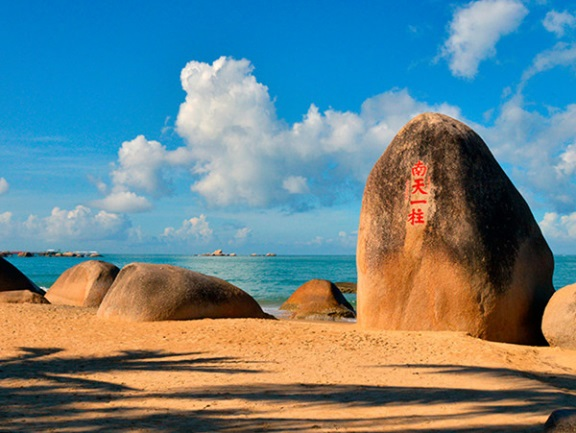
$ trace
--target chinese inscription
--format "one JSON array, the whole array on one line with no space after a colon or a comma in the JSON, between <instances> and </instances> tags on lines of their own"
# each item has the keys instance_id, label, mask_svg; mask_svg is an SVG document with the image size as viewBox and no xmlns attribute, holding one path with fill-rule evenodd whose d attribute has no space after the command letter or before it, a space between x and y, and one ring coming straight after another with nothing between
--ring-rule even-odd
<instances>
[{"instance_id":1,"label":"chinese inscription","mask_svg":"<svg viewBox=\"0 0 576 433\"><path fill-rule=\"evenodd\" d=\"M410 205L407 222L413 226L426 224L425 206L428 204L428 185L426 181L426 175L428 171L428 167L421 161L418 161L411 169L411 179L408 191L409 191L409 201Z\"/></svg>"}]
</instances>

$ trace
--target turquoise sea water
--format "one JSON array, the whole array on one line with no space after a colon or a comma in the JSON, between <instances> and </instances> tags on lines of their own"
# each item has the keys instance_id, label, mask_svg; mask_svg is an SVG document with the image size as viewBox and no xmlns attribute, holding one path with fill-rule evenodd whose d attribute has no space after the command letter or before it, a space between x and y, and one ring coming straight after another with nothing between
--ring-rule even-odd
<instances>
[{"instance_id":1,"label":"turquoise sea water","mask_svg":"<svg viewBox=\"0 0 576 433\"><path fill-rule=\"evenodd\" d=\"M241 256L235 257L213 257L170 255L122 255L106 254L101 259L121 267L132 262L142 262L175 265L224 279L250 293L263 307L276 308L290 296L295 289L310 279L319 278L337 282L341 281L356 282L356 271L355 256L292 256L258 257ZM63 271L89 258L37 257L22 258L9 256L10 261L39 286L49 288ZM576 256L558 255L555 259L554 285L557 289L576 282ZM348 297L355 304L354 294Z\"/></svg>"}]
</instances>

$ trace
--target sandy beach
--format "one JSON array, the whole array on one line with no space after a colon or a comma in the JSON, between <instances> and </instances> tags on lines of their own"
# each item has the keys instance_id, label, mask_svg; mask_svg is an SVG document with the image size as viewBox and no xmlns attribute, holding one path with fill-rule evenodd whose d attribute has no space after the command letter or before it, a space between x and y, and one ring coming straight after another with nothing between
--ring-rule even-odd
<instances>
[{"instance_id":1,"label":"sandy beach","mask_svg":"<svg viewBox=\"0 0 576 433\"><path fill-rule=\"evenodd\" d=\"M42 305L4 305L0 305L0 431L117 432L123 431L160 432L388 432L542 431L543 423L554 409L576 406L576 352L546 347L529 347L487 342L459 333L361 331L352 323L335 323L255 320L208 320L173 322L133 323L98 319L92 309Z\"/></svg>"}]
</instances>

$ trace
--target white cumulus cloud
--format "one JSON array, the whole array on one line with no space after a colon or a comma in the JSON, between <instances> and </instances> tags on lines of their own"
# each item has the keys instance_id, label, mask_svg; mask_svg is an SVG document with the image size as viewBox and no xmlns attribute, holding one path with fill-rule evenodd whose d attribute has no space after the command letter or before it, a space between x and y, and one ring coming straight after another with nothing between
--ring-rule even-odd
<instances>
[{"instance_id":1,"label":"white cumulus cloud","mask_svg":"<svg viewBox=\"0 0 576 433\"><path fill-rule=\"evenodd\" d=\"M161 175L161 171L165 165L167 154L166 148L157 141L148 141L144 136L140 135L134 139L123 143L118 153L118 166L112 173L112 179L116 189L128 189L133 188L137 190L153 194L159 194L169 189L168 185Z\"/></svg>"},{"instance_id":2,"label":"white cumulus cloud","mask_svg":"<svg viewBox=\"0 0 576 433\"><path fill-rule=\"evenodd\" d=\"M543 220L539 223L545 237L556 240L565 241L572 241L576 240L576 212L564 215L553 212L545 213Z\"/></svg>"},{"instance_id":3,"label":"white cumulus cloud","mask_svg":"<svg viewBox=\"0 0 576 433\"><path fill-rule=\"evenodd\" d=\"M9 188L9 184L4 177L0 177L0 195L2 195L8 192Z\"/></svg>"},{"instance_id":4,"label":"white cumulus cloud","mask_svg":"<svg viewBox=\"0 0 576 433\"><path fill-rule=\"evenodd\" d=\"M64 239L77 240L96 240L116 238L120 233L125 231L129 226L129 222L122 216L104 211L100 211L96 213L87 207L80 205L71 210L61 209L57 207L53 209L50 216L36 221L32 223L28 220L30 224L38 224L38 228L45 231L45 237L49 240L60 240Z\"/></svg>"},{"instance_id":5,"label":"white cumulus cloud","mask_svg":"<svg viewBox=\"0 0 576 433\"><path fill-rule=\"evenodd\" d=\"M32 214L24 221L14 219L11 212L0 213L0 233L10 233L14 239L32 239L36 241L47 241L61 243L71 241L98 241L112 239L123 239L132 224L124 216L104 211L94 211L88 207L80 205L71 210L62 209L58 207L53 208L49 216L41 217Z\"/></svg>"},{"instance_id":6,"label":"white cumulus cloud","mask_svg":"<svg viewBox=\"0 0 576 433\"><path fill-rule=\"evenodd\" d=\"M498 160L510 167L509 171L523 192L531 194L528 198L532 205L537 205L564 213L576 210L576 196L571 189L576 182L575 158L576 128L576 104L569 105L563 109L559 109L547 116L527 109L521 95L516 95L502 106L498 117L492 127L478 127L478 131L490 146Z\"/></svg>"},{"instance_id":7,"label":"white cumulus cloud","mask_svg":"<svg viewBox=\"0 0 576 433\"><path fill-rule=\"evenodd\" d=\"M91 205L100 209L112 212L121 213L136 213L148 211L153 207L149 200L130 191L118 191L111 193L104 198L99 200L92 201Z\"/></svg>"},{"instance_id":8,"label":"white cumulus cloud","mask_svg":"<svg viewBox=\"0 0 576 433\"><path fill-rule=\"evenodd\" d=\"M91 203L101 209L117 212L135 212L149 210L150 200L170 192L169 176L175 168L184 168L190 174L191 190L203 197L207 204L214 206L280 207L301 210L338 203L360 195L370 169L398 130L415 115L427 111L438 111L460 118L459 109L444 103L432 105L415 100L405 89L390 91L366 100L359 113L328 110L321 112L313 103L300 122L289 124L278 117L267 87L256 80L250 61L221 57L211 64L194 61L187 63L181 74L182 87L186 92L185 101L181 104L174 129L185 140L185 146L170 151L160 143L141 136L122 144L111 176L112 188L98 188L109 193L105 198Z\"/></svg>"},{"instance_id":9,"label":"white cumulus cloud","mask_svg":"<svg viewBox=\"0 0 576 433\"><path fill-rule=\"evenodd\" d=\"M156 198L170 193L170 183L166 178L165 172L168 168L183 165L188 161L185 148L169 151L158 141L148 140L141 135L132 140L124 142L118 152L118 160L111 173L112 187L110 188L99 180L93 180L100 192L108 194L102 199L93 201L91 205L107 211L125 213L134 213L143 212L151 209L153 204L141 194L146 194Z\"/></svg>"},{"instance_id":10,"label":"white cumulus cloud","mask_svg":"<svg viewBox=\"0 0 576 433\"><path fill-rule=\"evenodd\" d=\"M559 158L560 160L558 164L556 165L556 169L561 175L568 176L572 175L576 173L576 143L566 146L566 148Z\"/></svg>"},{"instance_id":11,"label":"white cumulus cloud","mask_svg":"<svg viewBox=\"0 0 576 433\"><path fill-rule=\"evenodd\" d=\"M348 193L360 191L370 169L399 128L413 116L425 111L440 111L458 117L459 110L444 103L433 106L414 100L406 90L394 90L367 100L359 113L328 110L322 113L313 104L300 122L290 125L278 118L267 87L257 81L253 74L253 68L249 61L222 57L211 64L193 61L184 68L181 75L182 85L187 94L180 108L176 122L176 131L186 140L187 148L180 151L189 158L189 166L194 178L191 189L205 198L208 203L221 206L244 205L257 207L286 206L298 209L321 205L329 205L345 198Z\"/></svg>"},{"instance_id":12,"label":"white cumulus cloud","mask_svg":"<svg viewBox=\"0 0 576 433\"><path fill-rule=\"evenodd\" d=\"M563 37L567 29L576 27L576 16L567 11L559 12L553 10L548 12L543 21L544 28L554 34L559 38Z\"/></svg>"},{"instance_id":13,"label":"white cumulus cloud","mask_svg":"<svg viewBox=\"0 0 576 433\"><path fill-rule=\"evenodd\" d=\"M442 49L441 55L448 59L450 70L454 76L466 78L473 78L477 73L479 64L484 60L494 56L496 52L496 45L502 37L515 31L520 25L528 11L520 0L480 0L472 2L461 8L457 9L450 24L450 35Z\"/></svg>"},{"instance_id":14,"label":"white cumulus cloud","mask_svg":"<svg viewBox=\"0 0 576 433\"><path fill-rule=\"evenodd\" d=\"M203 213L198 217L194 217L184 220L182 224L179 228L169 227L165 228L162 237L167 240L187 240L192 239L206 242L212 239L213 231L205 215Z\"/></svg>"}]
</instances>

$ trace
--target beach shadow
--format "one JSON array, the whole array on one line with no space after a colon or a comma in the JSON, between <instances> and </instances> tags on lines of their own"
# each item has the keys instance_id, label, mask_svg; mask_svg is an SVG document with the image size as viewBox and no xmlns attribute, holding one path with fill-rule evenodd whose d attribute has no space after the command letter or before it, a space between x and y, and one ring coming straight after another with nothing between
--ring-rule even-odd
<instances>
[{"instance_id":1,"label":"beach shadow","mask_svg":"<svg viewBox=\"0 0 576 433\"><path fill-rule=\"evenodd\" d=\"M67 357L61 349L23 348L20 355L0 359L0 431L54 431L117 432L141 431L152 432L240 432L383 431L392 427L405 432L536 432L542 431L542 425L526 425L522 418L536 414L545 416L559 407L576 407L576 378L570 374L555 375L518 371L513 369L452 365L388 365L375 368L411 369L425 375L427 370L434 374L459 375L463 377L510 379L510 388L491 390L466 388L465 382L459 388L426 387L424 377L420 387L343 385L306 383L284 384L258 383L223 385L189 386L191 382L161 391L133 388L115 378L114 373L133 372L139 374L201 373L233 375L239 373L256 374L266 372L247 360L228 357L209 357L197 352L183 353L169 353L161 351L128 351L113 355L93 358ZM464 403L467 409L456 414L443 411L420 414L415 411L405 415L397 415L400 406L422 407L449 406L456 403ZM497 414L514 415L517 423L482 427L470 427L470 420ZM417 424L455 422L462 427L438 428L413 428ZM347 412L363 409L361 417L348 417ZM517 378L527 379L519 389L513 389ZM179 402L178 409L168 409L170 401ZM98 379L98 373L106 373L107 380ZM298 417L291 416L295 408L300 411Z\"/></svg>"},{"instance_id":2,"label":"beach shadow","mask_svg":"<svg viewBox=\"0 0 576 433\"><path fill-rule=\"evenodd\" d=\"M129 404L131 399L151 398L144 390L132 388L121 382L94 378L99 372L113 378L115 373L133 372L139 374L186 372L214 374L254 374L263 371L256 368L245 368L255 362L243 361L229 357L207 357L198 352L172 353L160 351L124 351L114 355L97 357L68 357L62 348L20 348L20 354L7 357L0 357L0 432L24 431L29 432L52 431L114 432L127 431L182 431L166 427L168 414L161 410L149 414L137 407ZM209 421L196 416L194 420L209 428ZM189 413L179 415L188 418ZM121 400L122 405L114 405Z\"/></svg>"}]
</instances>

